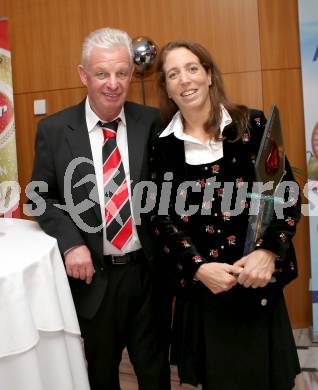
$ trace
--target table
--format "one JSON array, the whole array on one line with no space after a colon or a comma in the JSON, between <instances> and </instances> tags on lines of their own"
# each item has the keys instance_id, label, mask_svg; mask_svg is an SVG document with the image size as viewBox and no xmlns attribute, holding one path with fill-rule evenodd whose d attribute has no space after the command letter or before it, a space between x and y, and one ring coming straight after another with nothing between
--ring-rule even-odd
<instances>
[{"instance_id":1,"label":"table","mask_svg":"<svg viewBox=\"0 0 318 390\"><path fill-rule=\"evenodd\" d=\"M72 298L67 278L56 240L43 232L36 222L16 219L0 218L0 390L89 390L87 374L80 338L80 331Z\"/></svg>"}]
</instances>

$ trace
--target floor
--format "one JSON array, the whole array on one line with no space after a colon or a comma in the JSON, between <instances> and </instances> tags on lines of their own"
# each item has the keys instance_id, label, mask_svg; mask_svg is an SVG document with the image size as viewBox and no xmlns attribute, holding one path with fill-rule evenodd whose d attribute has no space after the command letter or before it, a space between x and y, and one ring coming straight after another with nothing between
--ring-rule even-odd
<instances>
[{"instance_id":1,"label":"floor","mask_svg":"<svg viewBox=\"0 0 318 390\"><path fill-rule=\"evenodd\" d=\"M318 343L311 343L310 329L299 329L294 331L295 338L300 362L302 369L302 373L297 378L294 390L318 390ZM121 386L122 390L138 390L138 387L133 369L129 361L129 360L126 350L123 355L123 359L120 368ZM201 389L187 385L179 386L176 369L172 366L171 375L172 390L186 390Z\"/></svg>"},{"instance_id":2,"label":"floor","mask_svg":"<svg viewBox=\"0 0 318 390\"><path fill-rule=\"evenodd\" d=\"M311 338L310 329L302 329L294 330L294 335L297 347L298 354L302 370L302 373L297 377L296 381L296 385L294 390L318 390L318 343L312 343Z\"/></svg>"}]
</instances>

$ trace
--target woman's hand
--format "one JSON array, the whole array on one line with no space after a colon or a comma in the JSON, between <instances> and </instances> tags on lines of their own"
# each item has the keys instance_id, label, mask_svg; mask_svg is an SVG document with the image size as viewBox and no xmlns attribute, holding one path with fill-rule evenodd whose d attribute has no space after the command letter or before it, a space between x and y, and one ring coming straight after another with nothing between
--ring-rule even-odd
<instances>
[{"instance_id":1,"label":"woman's hand","mask_svg":"<svg viewBox=\"0 0 318 390\"><path fill-rule=\"evenodd\" d=\"M221 293L230 289L237 284L237 278L235 275L239 274L243 269L243 268L239 266L231 265L224 263L205 263L200 266L195 275L195 279L200 281L215 294Z\"/></svg>"},{"instance_id":2,"label":"woman's hand","mask_svg":"<svg viewBox=\"0 0 318 390\"><path fill-rule=\"evenodd\" d=\"M234 263L235 266L244 267L237 280L237 282L245 287L250 287L254 288L261 287L265 287L271 280L273 274L275 270L275 260L277 256L272 252L268 250L263 249L259 249L252 252L248 255L241 258L241 259Z\"/></svg>"}]
</instances>

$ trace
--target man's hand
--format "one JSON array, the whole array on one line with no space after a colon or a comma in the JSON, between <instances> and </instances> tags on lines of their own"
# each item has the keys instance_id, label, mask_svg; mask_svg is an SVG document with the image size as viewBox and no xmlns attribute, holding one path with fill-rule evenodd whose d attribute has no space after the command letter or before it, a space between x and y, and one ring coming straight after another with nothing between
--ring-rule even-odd
<instances>
[{"instance_id":1,"label":"man's hand","mask_svg":"<svg viewBox=\"0 0 318 390\"><path fill-rule=\"evenodd\" d=\"M66 270L68 275L73 278L78 279L85 280L87 284L91 284L95 270L92 261L90 252L87 246L81 245L70 250L64 255Z\"/></svg>"},{"instance_id":2,"label":"man's hand","mask_svg":"<svg viewBox=\"0 0 318 390\"><path fill-rule=\"evenodd\" d=\"M195 278L200 281L215 294L221 293L230 289L237 284L237 279L233 274L239 274L243 269L239 266L234 266L224 263L207 263L201 265L195 275Z\"/></svg>"},{"instance_id":3,"label":"man's hand","mask_svg":"<svg viewBox=\"0 0 318 390\"><path fill-rule=\"evenodd\" d=\"M238 277L238 283L246 287L250 287L254 288L261 287L265 287L271 280L273 274L275 270L275 260L277 256L273 252L263 249L259 249L252 252L248 255L243 257L234 264L235 265L244 268Z\"/></svg>"}]
</instances>

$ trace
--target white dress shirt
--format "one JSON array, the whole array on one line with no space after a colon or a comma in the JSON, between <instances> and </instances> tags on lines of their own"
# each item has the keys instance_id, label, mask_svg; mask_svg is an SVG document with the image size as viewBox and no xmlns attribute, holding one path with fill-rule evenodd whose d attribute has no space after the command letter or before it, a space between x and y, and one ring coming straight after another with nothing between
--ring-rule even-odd
<instances>
[{"instance_id":1,"label":"white dress shirt","mask_svg":"<svg viewBox=\"0 0 318 390\"><path fill-rule=\"evenodd\" d=\"M160 137L165 137L173 133L175 137L183 141L184 141L185 155L186 163L193 165L197 165L211 163L223 157L223 142L211 140L204 143L198 139L188 134L184 134L184 127L182 121L182 116L180 111L178 111L165 129L161 134ZM227 110L222 105L222 117L220 125L220 133L222 134L224 127L231 123L232 120Z\"/></svg>"},{"instance_id":2,"label":"white dress shirt","mask_svg":"<svg viewBox=\"0 0 318 390\"><path fill-rule=\"evenodd\" d=\"M105 206L103 176L103 167L102 150L104 139L103 133L101 127L97 126L98 121L102 121L91 108L89 102L88 98L86 98L85 109L87 129L88 130L96 177L99 200L101 208L101 212L103 220L103 233L104 255L122 255L141 248L141 244L137 233L136 226L133 220L133 227L132 238L127 243L122 250L120 250L111 244L107 239L105 225L105 214L104 210ZM127 132L126 120L123 107L118 116L112 120L119 118L121 119L118 125L117 136L117 143L121 156L126 177L127 183L130 184L130 173L128 147ZM132 205L131 198L131 188L129 184L128 186L130 206Z\"/></svg>"}]
</instances>

